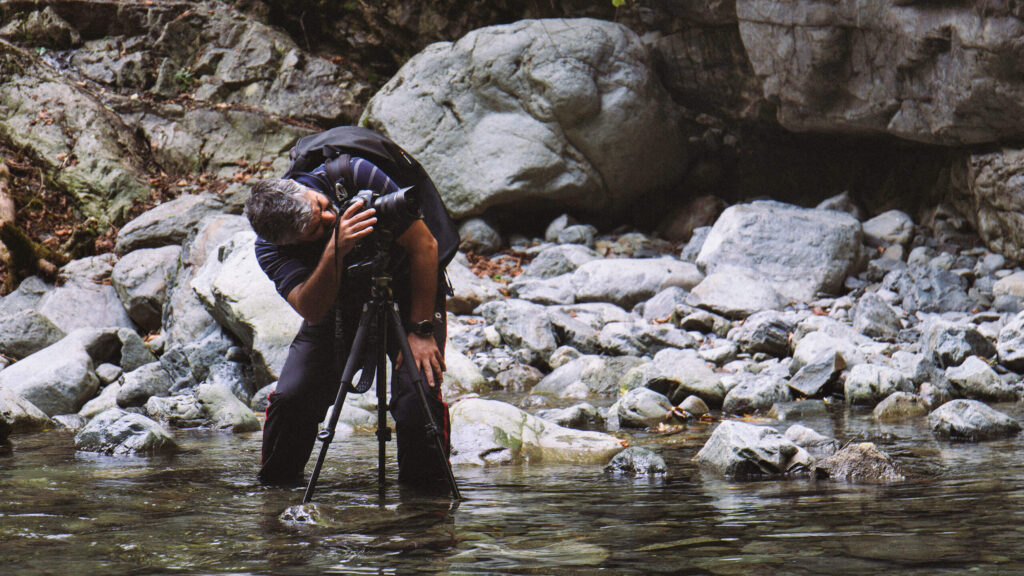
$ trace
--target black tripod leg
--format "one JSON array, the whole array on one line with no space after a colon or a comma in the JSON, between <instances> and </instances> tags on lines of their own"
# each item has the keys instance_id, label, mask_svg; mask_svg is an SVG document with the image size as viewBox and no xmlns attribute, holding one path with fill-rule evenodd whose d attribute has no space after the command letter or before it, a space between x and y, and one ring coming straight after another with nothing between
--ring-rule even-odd
<instances>
[{"instance_id":1,"label":"black tripod leg","mask_svg":"<svg viewBox=\"0 0 1024 576\"><path fill-rule=\"evenodd\" d=\"M318 438L322 443L321 449L313 470L303 498L303 504L311 501L324 460L335 431L348 390L351 386L356 372L358 370L368 334L369 326L375 313L374 306L367 304L364 308L360 318L352 348L345 365L336 399L326 428L320 431Z\"/></svg>"},{"instance_id":2,"label":"black tripod leg","mask_svg":"<svg viewBox=\"0 0 1024 576\"><path fill-rule=\"evenodd\" d=\"M450 463L447 458L441 436L441 431L430 408L424 388L426 384L417 366L408 343L408 338L396 309L392 307L388 309L401 352L403 368L407 371L412 381L412 385L416 390L420 399L422 408L428 421L428 434L433 437L437 448L439 456L447 473L447 478L450 486L452 497L456 500L461 500L461 494L458 488Z\"/></svg>"},{"instance_id":3,"label":"black tripod leg","mask_svg":"<svg viewBox=\"0 0 1024 576\"><path fill-rule=\"evenodd\" d=\"M385 464L386 456L386 444L391 438L391 431L387 424L387 393L388 387L386 369L388 343L387 338L385 311L386 306L378 305L378 331L377 336L376 375L377 397L378 406L377 413L378 426L376 433L378 441L378 489L383 498L386 476Z\"/></svg>"}]
</instances>

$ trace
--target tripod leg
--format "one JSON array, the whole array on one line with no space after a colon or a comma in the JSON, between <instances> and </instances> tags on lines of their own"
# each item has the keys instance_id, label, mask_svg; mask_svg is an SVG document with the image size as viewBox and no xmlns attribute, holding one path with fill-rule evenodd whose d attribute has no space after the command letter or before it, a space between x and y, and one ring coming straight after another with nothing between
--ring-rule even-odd
<instances>
[{"instance_id":1,"label":"tripod leg","mask_svg":"<svg viewBox=\"0 0 1024 576\"><path fill-rule=\"evenodd\" d=\"M430 408L424 387L426 384L417 366L408 343L408 337L405 331L398 313L394 306L388 310L402 356L403 360L403 367L409 375L419 398L428 423L427 434L433 437L438 453L446 473L452 496L456 500L461 500L461 495L449 461L446 456L441 436L441 432Z\"/></svg>"},{"instance_id":2,"label":"tripod leg","mask_svg":"<svg viewBox=\"0 0 1024 576\"><path fill-rule=\"evenodd\" d=\"M387 424L387 384L386 366L388 345L385 313L386 307L379 304L378 309L377 327L378 326L376 359L377 363L376 372L377 400L378 405L377 414L378 425L376 434L378 441L378 486L381 496L383 496L385 483L386 444L391 438L391 431Z\"/></svg>"},{"instance_id":3,"label":"tripod leg","mask_svg":"<svg viewBox=\"0 0 1024 576\"><path fill-rule=\"evenodd\" d=\"M367 304L362 311L352 348L345 365L335 402L326 428L320 431L318 438L322 443L322 445L303 498L303 504L310 502L330 443L333 439L335 429L348 391L354 379L355 373L358 369L368 335L369 326L373 318L376 306Z\"/></svg>"}]
</instances>

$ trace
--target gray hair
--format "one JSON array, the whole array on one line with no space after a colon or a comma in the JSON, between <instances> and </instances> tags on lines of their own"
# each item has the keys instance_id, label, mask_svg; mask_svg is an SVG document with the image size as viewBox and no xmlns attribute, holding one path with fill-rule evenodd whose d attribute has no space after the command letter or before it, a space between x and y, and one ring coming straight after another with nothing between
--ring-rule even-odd
<instances>
[{"instance_id":1,"label":"gray hair","mask_svg":"<svg viewBox=\"0 0 1024 576\"><path fill-rule=\"evenodd\" d=\"M255 232L264 239L275 244L286 244L294 241L313 217L313 209L308 201L303 200L302 194L306 189L291 179L262 179L253 184L250 194L245 204L245 214Z\"/></svg>"}]
</instances>

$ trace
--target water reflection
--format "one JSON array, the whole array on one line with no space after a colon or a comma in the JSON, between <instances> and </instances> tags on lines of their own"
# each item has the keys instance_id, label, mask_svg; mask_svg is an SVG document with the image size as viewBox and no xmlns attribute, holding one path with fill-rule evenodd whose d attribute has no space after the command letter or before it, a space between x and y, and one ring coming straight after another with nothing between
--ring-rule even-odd
<instances>
[{"instance_id":1,"label":"water reflection","mask_svg":"<svg viewBox=\"0 0 1024 576\"><path fill-rule=\"evenodd\" d=\"M333 444L317 487L318 522L282 521L282 513L301 502L303 489L264 488L254 483L260 436L203 432L179 433L185 452L168 458L118 458L74 453L70 435L54 433L14 437L14 454L0 460L0 545L5 573L144 573L346 574L493 573L570 574L1024 574L1024 546L1020 545L1024 513L1024 441L1020 438L974 445L937 441L922 423L895 427L876 424L863 412L836 412L806 425L846 441L873 440L896 458L909 480L892 484L868 485L800 479L737 483L703 475L690 462L709 432L699 427L661 442L654 435L633 438L660 451L672 471L668 477L636 479L604 474L599 467L548 465L488 468L456 467L464 501L454 509L447 498L403 492L392 482L378 492L375 438L358 434ZM397 469L392 454L387 467L392 480Z\"/></svg>"}]
</instances>

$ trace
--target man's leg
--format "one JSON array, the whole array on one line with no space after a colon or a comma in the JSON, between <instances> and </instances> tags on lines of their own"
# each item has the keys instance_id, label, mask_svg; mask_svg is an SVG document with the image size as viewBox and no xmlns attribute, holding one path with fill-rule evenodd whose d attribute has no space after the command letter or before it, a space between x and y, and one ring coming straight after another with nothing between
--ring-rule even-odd
<instances>
[{"instance_id":1,"label":"man's leg","mask_svg":"<svg viewBox=\"0 0 1024 576\"><path fill-rule=\"evenodd\" d=\"M262 460L258 479L265 484L283 484L298 485L303 483L303 472L316 440L319 424L323 419L337 389L339 379L333 343L333 332L325 326L304 324L292 344L274 393L270 394L263 434Z\"/></svg>"}]
</instances>

